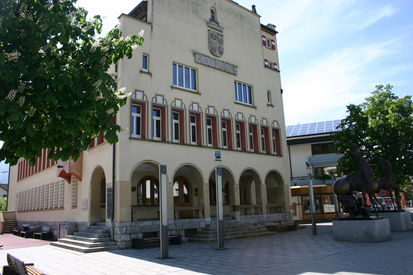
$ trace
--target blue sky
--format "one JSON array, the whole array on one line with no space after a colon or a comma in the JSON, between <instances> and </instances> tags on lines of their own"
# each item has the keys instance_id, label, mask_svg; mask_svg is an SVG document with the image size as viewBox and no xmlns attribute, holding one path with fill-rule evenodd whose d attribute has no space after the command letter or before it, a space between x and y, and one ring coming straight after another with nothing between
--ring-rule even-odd
<instances>
[{"instance_id":1,"label":"blue sky","mask_svg":"<svg viewBox=\"0 0 413 275\"><path fill-rule=\"evenodd\" d=\"M263 24L272 23L278 27L278 43L284 101L286 125L345 118L347 105L351 103L361 103L378 84L391 83L397 96L404 96L412 93L413 81L413 15L413 0L309 0L238 0L237 2L247 8L255 4ZM92 14L101 14L104 19L104 30L108 30L117 24L117 18L122 12L127 13L140 2L134 0L100 1L98 6L91 0L79 0L78 5L85 7Z\"/></svg>"}]
</instances>

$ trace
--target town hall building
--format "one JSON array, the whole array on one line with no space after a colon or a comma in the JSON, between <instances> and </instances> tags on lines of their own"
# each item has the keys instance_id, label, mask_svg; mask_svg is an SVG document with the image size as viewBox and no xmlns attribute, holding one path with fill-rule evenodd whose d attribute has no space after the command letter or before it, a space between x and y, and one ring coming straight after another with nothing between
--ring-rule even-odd
<instances>
[{"instance_id":1,"label":"town hall building","mask_svg":"<svg viewBox=\"0 0 413 275\"><path fill-rule=\"evenodd\" d=\"M47 150L43 151L35 166L31 166L23 159L10 169L9 211L15 211L19 223L52 225L57 238L81 230L94 223L106 226L111 232L112 239L122 248L131 247L133 239L142 232L159 230L159 167L166 164L169 187L168 207L169 231L185 236L210 224L216 218L215 179L214 169L219 165L223 168L223 199L225 219L244 223L291 221L290 206L290 170L286 140L282 92L275 25L263 25L254 7L250 10L230 0L150 0L139 3L129 14L120 14L118 27L125 37L144 31L144 44L133 51L133 58L121 60L112 70L119 87L131 93L127 103L116 116L116 122L123 128L115 145L108 144L101 135L91 142L89 149L76 161L54 162L47 159ZM222 161L218 163L214 157L215 151L221 151Z\"/></svg>"}]
</instances>

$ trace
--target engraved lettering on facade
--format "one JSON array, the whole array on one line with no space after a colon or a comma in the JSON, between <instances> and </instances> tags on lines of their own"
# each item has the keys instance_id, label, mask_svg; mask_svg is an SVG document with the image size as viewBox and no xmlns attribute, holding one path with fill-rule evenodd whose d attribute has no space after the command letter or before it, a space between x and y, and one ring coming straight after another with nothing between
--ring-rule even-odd
<instances>
[{"instance_id":1,"label":"engraved lettering on facade","mask_svg":"<svg viewBox=\"0 0 413 275\"><path fill-rule=\"evenodd\" d=\"M194 53L195 63L201 64L221 71L229 73L235 75L237 75L237 66L223 61L218 60L202 54L198 53Z\"/></svg>"}]
</instances>

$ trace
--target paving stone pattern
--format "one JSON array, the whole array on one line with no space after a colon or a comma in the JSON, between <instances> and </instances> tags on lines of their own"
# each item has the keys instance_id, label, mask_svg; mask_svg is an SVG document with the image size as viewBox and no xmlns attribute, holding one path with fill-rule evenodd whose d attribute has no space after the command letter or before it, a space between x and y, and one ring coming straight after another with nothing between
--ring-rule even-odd
<instances>
[{"instance_id":1,"label":"paving stone pattern","mask_svg":"<svg viewBox=\"0 0 413 275\"><path fill-rule=\"evenodd\" d=\"M159 248L117 250L87 254L62 249L50 246L45 246L5 250L0 250L0 264L4 265L6 261L6 253L8 252L26 262L33 262L37 268L48 274L173 274L279 274L283 275L296 274L316 274L321 275L332 274L336 275L347 274L365 274L404 275L413 274L412 248L413 244L413 232L392 232L393 240L377 243L355 243L334 241L332 232L331 223L318 226L319 235L312 236L310 227L296 231L279 233L272 236L230 241L226 241L225 245L228 249L221 251L215 250L216 244L212 243L185 243L179 246L175 245L170 246L170 254L173 258L166 260L159 260Z\"/></svg>"}]
</instances>

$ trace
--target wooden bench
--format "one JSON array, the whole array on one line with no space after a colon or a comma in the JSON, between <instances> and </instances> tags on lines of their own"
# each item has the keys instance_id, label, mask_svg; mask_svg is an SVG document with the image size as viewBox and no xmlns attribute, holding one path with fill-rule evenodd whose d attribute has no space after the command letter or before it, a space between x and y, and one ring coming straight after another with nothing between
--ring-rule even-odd
<instances>
[{"instance_id":1,"label":"wooden bench","mask_svg":"<svg viewBox=\"0 0 413 275\"><path fill-rule=\"evenodd\" d=\"M132 240L133 244L133 247L136 248L142 249L145 247L149 247L156 246L160 245L160 238L161 237L157 236L157 232L150 232L146 234L144 232L142 236L142 237L137 238ZM179 245L182 244L182 235L168 235L169 241L170 244L175 244Z\"/></svg>"},{"instance_id":2,"label":"wooden bench","mask_svg":"<svg viewBox=\"0 0 413 275\"><path fill-rule=\"evenodd\" d=\"M7 254L7 258L8 266L3 266L3 275L44 275L46 274L42 272L35 268L32 263L24 263L24 262L9 254Z\"/></svg>"}]
</instances>

